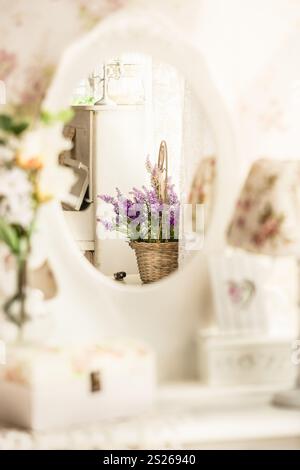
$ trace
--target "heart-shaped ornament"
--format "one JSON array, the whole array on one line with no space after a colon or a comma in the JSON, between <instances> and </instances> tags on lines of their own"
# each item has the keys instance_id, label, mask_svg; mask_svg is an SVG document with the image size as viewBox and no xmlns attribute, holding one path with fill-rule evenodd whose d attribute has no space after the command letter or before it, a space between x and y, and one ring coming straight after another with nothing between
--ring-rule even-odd
<instances>
[{"instance_id":1,"label":"heart-shaped ornament","mask_svg":"<svg viewBox=\"0 0 300 470\"><path fill-rule=\"evenodd\" d=\"M250 304L255 294L256 290L255 284L251 281L246 279L239 282L231 280L227 282L227 289L228 295L232 304L237 308L241 310L247 308Z\"/></svg>"}]
</instances>

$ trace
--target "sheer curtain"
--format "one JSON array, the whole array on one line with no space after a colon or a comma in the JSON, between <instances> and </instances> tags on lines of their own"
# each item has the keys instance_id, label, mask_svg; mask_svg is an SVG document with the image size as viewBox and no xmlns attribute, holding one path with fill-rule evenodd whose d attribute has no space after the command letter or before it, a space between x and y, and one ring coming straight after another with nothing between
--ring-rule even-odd
<instances>
[{"instance_id":1,"label":"sheer curtain","mask_svg":"<svg viewBox=\"0 0 300 470\"><path fill-rule=\"evenodd\" d=\"M161 140L166 140L168 146L169 160L169 173L175 185L182 203L187 203L192 183L196 173L199 169L200 162L209 157L215 157L216 151L213 135L204 111L188 82L179 71L169 64L152 62L152 102L151 106L152 114L153 134L151 154L153 159L156 159ZM180 241L180 251L179 260L181 265L186 263L193 254L186 249L185 238Z\"/></svg>"},{"instance_id":2,"label":"sheer curtain","mask_svg":"<svg viewBox=\"0 0 300 470\"><path fill-rule=\"evenodd\" d=\"M157 158L159 147L162 140L166 141L168 146L169 166L169 175L174 183L179 194L181 191L181 171L183 143L183 120L184 98L184 80L175 68L170 65L163 63L154 63L152 69L152 98L153 120L153 157Z\"/></svg>"}]
</instances>

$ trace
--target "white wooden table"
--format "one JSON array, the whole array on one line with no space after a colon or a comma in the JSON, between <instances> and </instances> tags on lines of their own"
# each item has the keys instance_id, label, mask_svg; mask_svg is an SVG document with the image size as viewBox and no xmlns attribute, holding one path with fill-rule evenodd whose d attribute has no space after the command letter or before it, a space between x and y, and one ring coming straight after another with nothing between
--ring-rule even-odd
<instances>
[{"instance_id":1,"label":"white wooden table","mask_svg":"<svg viewBox=\"0 0 300 470\"><path fill-rule=\"evenodd\" d=\"M270 402L274 390L266 389L211 389L194 384L175 384L162 387L159 391L156 405L144 415L114 422L100 423L80 429L60 430L49 433L38 433L4 428L0 428L0 449L123 449L289 449L300 449L300 411L276 408Z\"/></svg>"}]
</instances>

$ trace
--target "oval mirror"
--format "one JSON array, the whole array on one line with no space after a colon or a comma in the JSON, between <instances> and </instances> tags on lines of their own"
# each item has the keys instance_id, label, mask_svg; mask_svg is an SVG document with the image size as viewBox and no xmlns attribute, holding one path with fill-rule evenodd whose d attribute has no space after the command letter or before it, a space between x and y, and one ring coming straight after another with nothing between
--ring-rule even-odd
<instances>
[{"instance_id":1,"label":"oval mirror","mask_svg":"<svg viewBox=\"0 0 300 470\"><path fill-rule=\"evenodd\" d=\"M97 270L122 285L143 285L158 281L182 268L195 253L203 249L205 228L208 224L214 191L216 145L211 127L204 111L187 80L178 69L168 63L158 61L152 56L129 51L100 63L80 80L72 93L71 103L73 114L72 120L65 126L64 135L73 141L73 149L60 156L61 163L74 171L76 175L76 182L63 203L64 216L79 250Z\"/></svg>"}]
</instances>

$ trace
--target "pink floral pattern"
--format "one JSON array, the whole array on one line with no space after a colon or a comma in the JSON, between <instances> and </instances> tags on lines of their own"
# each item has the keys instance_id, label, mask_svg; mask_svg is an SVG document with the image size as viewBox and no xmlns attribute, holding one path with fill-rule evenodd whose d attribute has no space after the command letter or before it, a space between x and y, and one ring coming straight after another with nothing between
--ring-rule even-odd
<instances>
[{"instance_id":1,"label":"pink floral pattern","mask_svg":"<svg viewBox=\"0 0 300 470\"><path fill-rule=\"evenodd\" d=\"M25 108L27 113L33 114L38 111L43 100L46 94L47 89L51 81L52 77L54 73L54 67L50 65L39 66L37 65L31 65L25 72L25 79L29 86L26 88L22 89L19 96L22 104L22 108Z\"/></svg>"},{"instance_id":2,"label":"pink floral pattern","mask_svg":"<svg viewBox=\"0 0 300 470\"><path fill-rule=\"evenodd\" d=\"M4 49L0 49L0 80L4 80L12 73L16 66L17 61L16 59L16 55L12 53L11 53Z\"/></svg>"},{"instance_id":3,"label":"pink floral pattern","mask_svg":"<svg viewBox=\"0 0 300 470\"><path fill-rule=\"evenodd\" d=\"M5 14L0 19L0 80L5 81L8 109L29 116L36 116L63 52L67 46L84 34L107 16L128 4L132 0L43 0L33 0L26 2L16 0L5 7Z\"/></svg>"},{"instance_id":4,"label":"pink floral pattern","mask_svg":"<svg viewBox=\"0 0 300 470\"><path fill-rule=\"evenodd\" d=\"M284 161L263 159L256 162L252 167L238 200L233 218L228 231L228 244L254 252L275 255L294 253L300 251L300 236L298 226L300 219L300 196L298 189L300 182L300 161Z\"/></svg>"}]
</instances>

